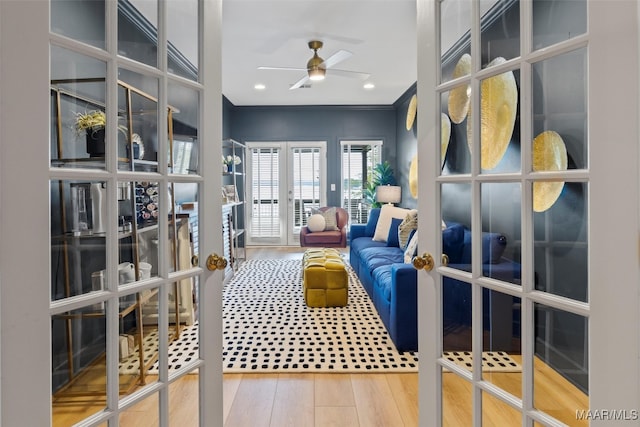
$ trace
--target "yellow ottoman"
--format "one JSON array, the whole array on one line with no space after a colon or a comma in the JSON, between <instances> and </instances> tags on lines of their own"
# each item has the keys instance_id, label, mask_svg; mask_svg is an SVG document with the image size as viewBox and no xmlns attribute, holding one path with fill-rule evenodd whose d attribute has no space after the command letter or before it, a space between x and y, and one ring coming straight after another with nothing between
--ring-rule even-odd
<instances>
[{"instance_id":1,"label":"yellow ottoman","mask_svg":"<svg viewBox=\"0 0 640 427\"><path fill-rule=\"evenodd\" d=\"M348 302L348 276L346 271L344 262L338 250L331 248L313 248L305 251L303 258L303 288L305 303L310 307L327 307L346 306Z\"/></svg>"}]
</instances>

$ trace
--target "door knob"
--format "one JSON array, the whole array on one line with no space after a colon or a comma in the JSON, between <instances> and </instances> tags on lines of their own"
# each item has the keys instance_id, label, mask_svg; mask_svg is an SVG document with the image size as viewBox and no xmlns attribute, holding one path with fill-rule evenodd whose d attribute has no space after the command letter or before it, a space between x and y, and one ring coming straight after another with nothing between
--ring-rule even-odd
<instances>
[{"instance_id":1,"label":"door knob","mask_svg":"<svg viewBox=\"0 0 640 427\"><path fill-rule=\"evenodd\" d=\"M423 269L427 271L431 271L434 266L434 260L430 253L425 253L421 256L417 256L413 258L412 263L414 268L418 270Z\"/></svg>"},{"instance_id":2,"label":"door knob","mask_svg":"<svg viewBox=\"0 0 640 427\"><path fill-rule=\"evenodd\" d=\"M208 270L212 271L219 270L224 270L226 267L228 262L227 261L224 257L220 257L219 255L215 254L210 254L207 259L207 266Z\"/></svg>"},{"instance_id":3,"label":"door knob","mask_svg":"<svg viewBox=\"0 0 640 427\"><path fill-rule=\"evenodd\" d=\"M448 266L449 261L449 257L445 254L443 253L441 258L442 260L442 265L444 266Z\"/></svg>"},{"instance_id":4,"label":"door knob","mask_svg":"<svg viewBox=\"0 0 640 427\"><path fill-rule=\"evenodd\" d=\"M191 257L191 261L192 267L197 267L199 264L199 258L197 254L195 254Z\"/></svg>"}]
</instances>

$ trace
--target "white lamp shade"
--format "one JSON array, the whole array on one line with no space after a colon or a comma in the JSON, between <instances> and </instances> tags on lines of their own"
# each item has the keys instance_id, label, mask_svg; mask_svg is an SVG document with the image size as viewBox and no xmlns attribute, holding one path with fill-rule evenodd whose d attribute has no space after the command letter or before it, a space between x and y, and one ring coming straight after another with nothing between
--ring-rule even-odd
<instances>
[{"instance_id":1,"label":"white lamp shade","mask_svg":"<svg viewBox=\"0 0 640 427\"><path fill-rule=\"evenodd\" d=\"M376 187L376 201L380 203L399 203L401 200L401 186L384 185Z\"/></svg>"}]
</instances>

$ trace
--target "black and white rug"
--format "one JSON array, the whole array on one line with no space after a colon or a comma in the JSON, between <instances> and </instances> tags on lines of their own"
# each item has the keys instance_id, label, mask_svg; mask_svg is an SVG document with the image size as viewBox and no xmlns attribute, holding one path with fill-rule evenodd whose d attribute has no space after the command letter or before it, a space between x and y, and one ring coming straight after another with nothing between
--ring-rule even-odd
<instances>
[{"instance_id":1,"label":"black and white rug","mask_svg":"<svg viewBox=\"0 0 640 427\"><path fill-rule=\"evenodd\" d=\"M418 372L418 355L412 352L398 353L373 305L354 272L348 266L349 280L348 306L344 307L312 308L306 306L302 292L302 265L300 260L248 260L242 264L235 276L224 287L223 331L224 339L223 368L225 373L256 372L374 372L379 370L401 372Z\"/></svg>"}]
</instances>

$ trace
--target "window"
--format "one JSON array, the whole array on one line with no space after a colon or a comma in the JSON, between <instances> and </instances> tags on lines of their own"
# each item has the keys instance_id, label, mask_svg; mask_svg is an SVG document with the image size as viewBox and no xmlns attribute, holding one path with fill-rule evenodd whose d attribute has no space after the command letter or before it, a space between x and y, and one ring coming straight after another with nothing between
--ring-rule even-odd
<instances>
[{"instance_id":1,"label":"window","mask_svg":"<svg viewBox=\"0 0 640 427\"><path fill-rule=\"evenodd\" d=\"M359 224L367 223L368 217L368 213L371 207L364 202L363 195L363 190L366 186L367 182L371 179L371 172L374 166L381 162L382 141L341 141L342 151L342 207L349 213L350 223Z\"/></svg>"}]
</instances>

